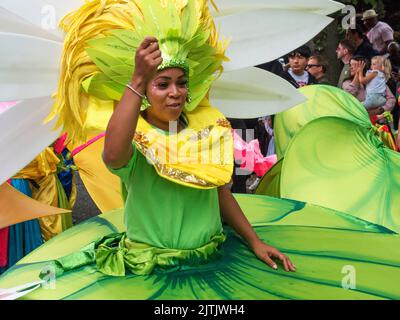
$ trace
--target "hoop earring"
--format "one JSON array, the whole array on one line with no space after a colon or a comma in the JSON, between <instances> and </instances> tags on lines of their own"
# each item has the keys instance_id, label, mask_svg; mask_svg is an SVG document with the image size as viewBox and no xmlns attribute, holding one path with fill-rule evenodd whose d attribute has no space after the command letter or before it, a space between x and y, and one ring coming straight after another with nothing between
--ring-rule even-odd
<instances>
[{"instance_id":1,"label":"hoop earring","mask_svg":"<svg viewBox=\"0 0 400 320\"><path fill-rule=\"evenodd\" d=\"M192 101L192 97L190 92L188 89L187 97L186 98L186 102L190 104Z\"/></svg>"},{"instance_id":2,"label":"hoop earring","mask_svg":"<svg viewBox=\"0 0 400 320\"><path fill-rule=\"evenodd\" d=\"M149 101L148 100L147 96L146 96L142 99L141 108L140 107L141 111L143 111L150 107L151 105Z\"/></svg>"}]
</instances>

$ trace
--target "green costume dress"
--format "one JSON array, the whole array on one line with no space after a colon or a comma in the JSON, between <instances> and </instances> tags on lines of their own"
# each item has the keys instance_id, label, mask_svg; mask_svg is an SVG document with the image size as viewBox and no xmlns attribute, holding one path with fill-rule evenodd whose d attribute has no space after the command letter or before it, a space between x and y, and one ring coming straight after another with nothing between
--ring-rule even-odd
<instances>
[{"instance_id":1,"label":"green costume dress","mask_svg":"<svg viewBox=\"0 0 400 320\"><path fill-rule=\"evenodd\" d=\"M49 276L44 278L49 284L26 295L22 299L210 299L400 299L400 290L398 284L400 277L400 237L387 229L339 212L300 202L253 195L236 195L236 199L260 238L289 256L297 267L295 273L286 273L280 265L278 270L274 270L258 259L230 228L224 228L227 238L214 258L205 263L171 272L156 269L151 274L143 276L129 273L119 277L110 276L100 272L94 263L84 265L61 276ZM37 280L41 270L51 271L51 261L65 255L75 253L89 242L110 234L124 231L123 210L116 210L93 218L70 229L52 239L23 259L0 278L0 288L8 288Z\"/></svg>"},{"instance_id":2,"label":"green costume dress","mask_svg":"<svg viewBox=\"0 0 400 320\"><path fill-rule=\"evenodd\" d=\"M190 188L172 182L159 176L153 166L149 164L147 160L136 148L133 143L134 153L128 164L124 167L116 170L110 169L110 171L119 176L127 193L125 204L125 210L124 219L127 230L127 238L135 242L146 243L152 246L160 248L181 249L185 250L198 248L208 243L216 236L222 234L222 226L219 212L218 193L216 188L205 190Z\"/></svg>"},{"instance_id":3,"label":"green costume dress","mask_svg":"<svg viewBox=\"0 0 400 320\"><path fill-rule=\"evenodd\" d=\"M137 149L126 167L113 171L121 177L127 193L125 210L119 209L91 219L66 231L48 242L23 259L0 278L0 287L8 288L37 280L39 273L48 285L26 294L23 299L400 299L400 291L397 284L400 279L400 236L384 227L341 212L302 202L254 195L235 195L240 206L261 240L275 247L290 257L297 267L295 273L286 273L280 265L279 270L273 270L253 254L240 237L226 226L222 235L216 189L200 190L179 185L160 177Z\"/></svg>"},{"instance_id":4,"label":"green costume dress","mask_svg":"<svg viewBox=\"0 0 400 320\"><path fill-rule=\"evenodd\" d=\"M118 209L91 219L68 230L44 244L20 261L0 278L0 288L8 288L38 280L40 275L48 285L24 295L24 299L400 299L400 238L390 226L351 215L299 200L278 199L262 195L235 195L237 201L261 240L275 247L290 257L296 266L296 273L286 273L280 265L278 270L272 269L254 255L239 236L228 227L222 229L219 213L217 187L200 190L176 184L161 177L137 150L127 167L114 171L121 177L127 192L125 210ZM159 35L162 30L163 53L170 57L188 59L191 70L189 84L193 98L187 111L196 113L198 104L207 94L224 59L224 44L216 45L217 32L209 32L213 21L206 14L200 22L197 4L206 4L202 1L178 2L185 5L176 10L174 1L141 1L141 10L127 10L133 19L124 20L125 14L111 15L119 8L132 3L123 1L100 17L99 1L88 2L76 15L72 14L66 22L69 32L64 58L62 75L66 77L58 92L59 100L54 114L61 113L60 123L77 137L81 136L99 102L95 97L103 101L112 108L112 100L118 101L133 71L132 56L145 34ZM280 167L274 171L272 189L282 193L287 186L285 178L293 173L285 162L298 157L287 155L291 150L304 147L302 136L306 136L314 148L327 145L316 138L321 130L310 121L308 134L306 127L299 131L287 147L281 146L280 150L286 150ZM313 122L333 131L330 137L320 136L340 148L350 139L335 140L335 131L342 123L346 133L352 123L330 117ZM353 132L354 141L361 141L353 147L355 155L365 155L367 148L355 148L371 137L362 129ZM314 179L297 175L301 180L294 184L304 193L313 195L320 191L322 183L308 189L300 188ZM312 172L317 168L334 181L336 171L315 165L316 161L309 161L313 167L304 169ZM199 133L206 135L210 131L208 122L197 129ZM172 59L170 67L182 64L182 59ZM92 95L92 100L80 99L80 93ZM252 95L241 106L251 107ZM381 162L376 171L390 168ZM89 51L81 44L85 40L90 44ZM217 123L224 127L224 119L215 119ZM399 184L391 183L395 194ZM391 155L397 167L398 156ZM343 167L341 163L336 162L334 169ZM340 199L334 198L331 203L340 203ZM159 7L160 3L167 3L169 7ZM375 206L373 214L381 215ZM283 100L279 94L273 101ZM98 27L87 27L98 22ZM388 152L379 147L383 155ZM88 57L93 61L89 68Z\"/></svg>"},{"instance_id":5,"label":"green costume dress","mask_svg":"<svg viewBox=\"0 0 400 320\"><path fill-rule=\"evenodd\" d=\"M120 245L126 248L127 252L124 256L126 263L131 272L139 274L149 274L156 265L164 267L179 265L186 262L192 263L205 260L215 252L219 244L223 242L225 238L223 233L219 210L218 193L217 188L205 190L190 188L174 183L159 176L153 166L149 164L145 156L140 153L133 144L134 151L132 157L126 166L117 170L109 169L121 179L125 196L124 222L126 227L126 237L122 237L126 243ZM108 258L100 263L107 263L113 260ZM109 269L111 266L102 266L101 270ZM116 274L116 271L111 271L111 274Z\"/></svg>"}]
</instances>

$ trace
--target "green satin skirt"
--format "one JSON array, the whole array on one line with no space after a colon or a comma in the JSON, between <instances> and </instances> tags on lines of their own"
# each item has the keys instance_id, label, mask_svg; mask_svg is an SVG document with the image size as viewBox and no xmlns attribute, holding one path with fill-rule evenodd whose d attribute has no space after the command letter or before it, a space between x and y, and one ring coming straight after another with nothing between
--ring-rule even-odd
<instances>
[{"instance_id":1,"label":"green satin skirt","mask_svg":"<svg viewBox=\"0 0 400 320\"><path fill-rule=\"evenodd\" d=\"M181 268L178 263L170 273L156 267L150 275L138 275L125 270L126 275L116 277L104 274L93 261L57 276L57 272L53 272L53 276L46 279L51 285L40 288L26 295L21 299L215 299L400 299L400 237L388 229L336 211L296 201L251 195L236 195L237 200L261 239L276 247L291 258L297 268L295 273L286 273L280 265L278 270L274 270L255 257L242 240L229 228L225 228L226 240L219 244L218 254L213 254L212 259ZM89 220L68 230L47 242L22 260L0 278L0 288L8 288L38 280L40 272L52 270L54 260L76 253L108 235L124 232L122 210L116 210ZM117 240L112 246L118 245L124 236L107 238Z\"/></svg>"},{"instance_id":2,"label":"green satin skirt","mask_svg":"<svg viewBox=\"0 0 400 320\"><path fill-rule=\"evenodd\" d=\"M66 273L86 265L96 264L98 270L106 275L115 276L124 276L130 273L138 275L148 275L154 272L171 272L192 267L196 267L201 264L206 263L218 255L220 245L225 241L226 237L224 233L216 235L206 244L198 248L184 250L180 249L158 248L142 243L135 242L128 239L125 232L120 233L114 233L103 237L97 241L94 241L80 250L51 262L49 268L53 268L55 276L59 277ZM46 278L48 267L39 275L42 279Z\"/></svg>"}]
</instances>

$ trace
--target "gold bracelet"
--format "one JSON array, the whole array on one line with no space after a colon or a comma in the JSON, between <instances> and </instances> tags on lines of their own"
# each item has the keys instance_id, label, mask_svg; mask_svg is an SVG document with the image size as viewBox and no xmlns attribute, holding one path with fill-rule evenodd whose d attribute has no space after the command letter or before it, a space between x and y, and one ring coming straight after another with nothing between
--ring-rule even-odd
<instances>
[{"instance_id":1,"label":"gold bracelet","mask_svg":"<svg viewBox=\"0 0 400 320\"><path fill-rule=\"evenodd\" d=\"M133 84L130 82L125 86L128 88L141 98L144 99L146 99L146 96L141 94L131 86Z\"/></svg>"}]
</instances>

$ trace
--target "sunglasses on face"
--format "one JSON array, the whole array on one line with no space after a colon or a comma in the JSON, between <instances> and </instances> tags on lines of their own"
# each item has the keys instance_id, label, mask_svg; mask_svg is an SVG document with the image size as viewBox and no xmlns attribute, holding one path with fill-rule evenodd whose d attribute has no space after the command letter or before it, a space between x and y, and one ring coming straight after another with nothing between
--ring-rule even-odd
<instances>
[{"instance_id":1,"label":"sunglasses on face","mask_svg":"<svg viewBox=\"0 0 400 320\"><path fill-rule=\"evenodd\" d=\"M315 67L319 67L322 65L316 64L308 64L306 67L306 69L309 69Z\"/></svg>"}]
</instances>

